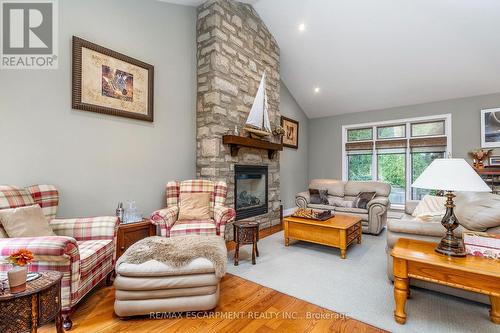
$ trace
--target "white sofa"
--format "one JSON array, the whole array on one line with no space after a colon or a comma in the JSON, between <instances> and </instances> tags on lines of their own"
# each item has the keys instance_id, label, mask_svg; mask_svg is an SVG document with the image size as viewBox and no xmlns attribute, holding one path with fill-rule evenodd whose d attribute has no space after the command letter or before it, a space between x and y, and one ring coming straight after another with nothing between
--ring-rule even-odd
<instances>
[{"instance_id":1,"label":"white sofa","mask_svg":"<svg viewBox=\"0 0 500 333\"><path fill-rule=\"evenodd\" d=\"M315 189L328 190L328 197L329 205L311 204L310 199L309 191L300 192L296 196L296 203L299 208L310 208L328 210L334 211L337 214L352 215L362 218L362 232L377 235L382 231L386 224L387 216L387 211L390 205L389 196L391 189L390 184L384 182L370 181L343 181L331 179L312 179L309 185L309 189ZM367 204L367 209L356 208L352 208L349 203L353 201L360 192L376 192L376 197Z\"/></svg>"}]
</instances>

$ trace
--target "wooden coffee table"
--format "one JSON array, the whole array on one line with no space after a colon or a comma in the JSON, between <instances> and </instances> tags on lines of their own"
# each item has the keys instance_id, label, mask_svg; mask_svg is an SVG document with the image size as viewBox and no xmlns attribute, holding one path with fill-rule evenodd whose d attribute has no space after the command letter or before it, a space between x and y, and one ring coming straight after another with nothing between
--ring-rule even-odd
<instances>
[{"instance_id":1,"label":"wooden coffee table","mask_svg":"<svg viewBox=\"0 0 500 333\"><path fill-rule=\"evenodd\" d=\"M394 313L395 321L403 325L406 321L405 303L409 295L409 279L412 278L488 295L491 302L490 318L493 323L500 324L500 264L496 260L472 256L460 257L449 257L435 252L436 243L400 238L395 245L391 253L393 258L394 284L394 296L396 305Z\"/></svg>"},{"instance_id":2,"label":"wooden coffee table","mask_svg":"<svg viewBox=\"0 0 500 333\"><path fill-rule=\"evenodd\" d=\"M341 258L346 259L346 250L349 245L353 244L355 240L360 244L362 237L362 233L361 218L344 215L337 215L325 221L318 221L309 219L294 217L288 217L284 218L284 228L285 246L288 246L290 238L329 246L339 248L341 252Z\"/></svg>"}]
</instances>

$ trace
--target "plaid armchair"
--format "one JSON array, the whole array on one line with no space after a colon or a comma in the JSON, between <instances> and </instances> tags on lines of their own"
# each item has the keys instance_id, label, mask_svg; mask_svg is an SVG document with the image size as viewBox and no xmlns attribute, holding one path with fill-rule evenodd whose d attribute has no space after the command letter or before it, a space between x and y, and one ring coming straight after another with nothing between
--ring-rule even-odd
<instances>
[{"instance_id":1,"label":"plaid armchair","mask_svg":"<svg viewBox=\"0 0 500 333\"><path fill-rule=\"evenodd\" d=\"M119 221L117 217L111 216L90 218L56 219L59 197L57 189L51 185L34 185L24 189L12 186L0 185L0 210L39 204L52 229L57 236L9 238L0 223L0 260L21 248L26 248L34 253L34 261L29 267L30 272L51 270L62 272L61 302L65 329L70 329L72 325L69 315L73 307L95 286L106 277L109 285L114 270L115 256L116 232ZM3 262L0 266L0 271L8 271L11 267Z\"/></svg>"},{"instance_id":2,"label":"plaid armchair","mask_svg":"<svg viewBox=\"0 0 500 333\"><path fill-rule=\"evenodd\" d=\"M161 235L167 237L173 237L192 234L201 235L216 235L224 237L225 225L236 217L234 209L224 206L227 194L227 187L226 183L221 181L217 182L201 180L172 181L167 183L166 188L166 200L167 208L156 211L151 215L151 219L154 224L160 227ZM179 210L178 205L180 193L211 193L210 211L211 217L209 220L177 220Z\"/></svg>"}]
</instances>

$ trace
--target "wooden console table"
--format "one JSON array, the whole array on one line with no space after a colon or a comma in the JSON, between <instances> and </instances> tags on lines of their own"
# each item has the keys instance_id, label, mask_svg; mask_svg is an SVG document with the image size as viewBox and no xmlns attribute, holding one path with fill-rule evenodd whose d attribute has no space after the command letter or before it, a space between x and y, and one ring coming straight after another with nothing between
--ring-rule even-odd
<instances>
[{"instance_id":1,"label":"wooden console table","mask_svg":"<svg viewBox=\"0 0 500 333\"><path fill-rule=\"evenodd\" d=\"M394 273L394 296L396 305L394 313L395 321L403 325L406 321L405 303L409 295L409 279L413 278L461 289L489 295L491 303L490 317L492 322L500 325L500 264L497 260L471 256L461 257L449 257L438 253L434 251L437 244L423 241L400 238L392 250L391 255L394 259L393 267Z\"/></svg>"},{"instance_id":2,"label":"wooden console table","mask_svg":"<svg viewBox=\"0 0 500 333\"><path fill-rule=\"evenodd\" d=\"M500 194L500 167L486 167L479 169L475 168L475 170L491 188L493 193Z\"/></svg>"}]
</instances>

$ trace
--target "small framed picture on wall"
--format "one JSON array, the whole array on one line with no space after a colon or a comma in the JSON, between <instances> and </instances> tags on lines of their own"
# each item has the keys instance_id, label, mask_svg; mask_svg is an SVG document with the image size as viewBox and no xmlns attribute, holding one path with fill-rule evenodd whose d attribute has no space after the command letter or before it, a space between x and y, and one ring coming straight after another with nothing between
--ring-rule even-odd
<instances>
[{"instance_id":1,"label":"small framed picture on wall","mask_svg":"<svg viewBox=\"0 0 500 333\"><path fill-rule=\"evenodd\" d=\"M489 159L489 166L500 166L500 156L490 156Z\"/></svg>"},{"instance_id":2,"label":"small framed picture on wall","mask_svg":"<svg viewBox=\"0 0 500 333\"><path fill-rule=\"evenodd\" d=\"M282 116L281 119L281 125L284 130L284 133L282 137L282 142L283 146L291 148L298 149L299 133L299 122L295 120Z\"/></svg>"},{"instance_id":3,"label":"small framed picture on wall","mask_svg":"<svg viewBox=\"0 0 500 333\"><path fill-rule=\"evenodd\" d=\"M496 108L490 109L481 110L481 147L486 148L493 148L500 147L500 108Z\"/></svg>"}]
</instances>

